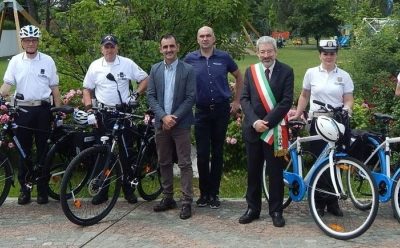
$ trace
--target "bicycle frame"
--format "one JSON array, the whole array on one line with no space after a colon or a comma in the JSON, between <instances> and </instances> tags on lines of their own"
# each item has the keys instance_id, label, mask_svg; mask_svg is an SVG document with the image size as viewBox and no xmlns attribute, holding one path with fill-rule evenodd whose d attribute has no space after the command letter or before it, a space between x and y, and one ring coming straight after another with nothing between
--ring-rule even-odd
<instances>
[{"instance_id":1,"label":"bicycle frame","mask_svg":"<svg viewBox=\"0 0 400 248\"><path fill-rule=\"evenodd\" d=\"M379 167L381 168L380 172L371 171L372 175L378 186L383 185L387 185L387 189L385 194L379 194L379 202L388 202L391 198L392 188L395 182L394 179L400 172L399 168L391 177L390 164L391 160L390 155L390 144L400 143L400 137L386 137L384 142L380 143L375 139L369 135L368 139L376 148L371 154L364 162L366 165L373 157L376 153L378 155L379 159L378 163L382 166Z\"/></svg>"},{"instance_id":2,"label":"bicycle frame","mask_svg":"<svg viewBox=\"0 0 400 248\"><path fill-rule=\"evenodd\" d=\"M333 186L335 190L335 196L341 196L343 192L338 189L343 189L343 185L341 183L341 180L335 180L334 163L334 158L347 156L343 153L336 153L335 147L335 143L331 142L328 143L313 165L310 170L304 178L303 175L302 152L301 142L302 143L323 139L318 135L312 135L314 136L301 137L297 137L295 142L290 145L289 151L292 161L293 172L284 171L284 177L285 183L292 185L297 184L299 188L299 192L295 194L290 190L290 196L292 200L297 202L302 200L306 194L312 178L312 176L317 169L328 160L330 165L330 174L332 181ZM338 188L337 182L340 184ZM336 174L337 178L340 176ZM326 192L324 192L330 194L332 193Z\"/></svg>"}]
</instances>

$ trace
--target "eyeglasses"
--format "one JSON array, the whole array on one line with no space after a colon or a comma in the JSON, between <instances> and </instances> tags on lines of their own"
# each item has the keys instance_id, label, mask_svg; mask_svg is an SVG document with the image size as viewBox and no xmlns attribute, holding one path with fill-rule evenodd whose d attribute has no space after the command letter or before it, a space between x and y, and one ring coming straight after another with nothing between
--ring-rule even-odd
<instances>
[{"instance_id":1,"label":"eyeglasses","mask_svg":"<svg viewBox=\"0 0 400 248\"><path fill-rule=\"evenodd\" d=\"M27 44L32 43L37 43L38 41L38 39L27 39L26 38L22 39L23 44L24 43L29 43Z\"/></svg>"},{"instance_id":2,"label":"eyeglasses","mask_svg":"<svg viewBox=\"0 0 400 248\"><path fill-rule=\"evenodd\" d=\"M109 44L104 45L104 48L107 49L114 49L115 47L116 46Z\"/></svg>"}]
</instances>

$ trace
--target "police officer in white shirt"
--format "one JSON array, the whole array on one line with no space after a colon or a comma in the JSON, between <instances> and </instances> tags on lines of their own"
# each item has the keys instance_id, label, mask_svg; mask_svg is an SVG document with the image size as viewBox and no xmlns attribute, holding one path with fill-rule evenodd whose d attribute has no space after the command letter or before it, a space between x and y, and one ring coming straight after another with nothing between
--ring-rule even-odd
<instances>
[{"instance_id":1,"label":"police officer in white shirt","mask_svg":"<svg viewBox=\"0 0 400 248\"><path fill-rule=\"evenodd\" d=\"M329 104L335 107L339 107L343 106L350 114L352 109L354 101L353 95L354 85L350 75L345 71L337 67L336 62L337 58L338 48L336 40L320 40L319 47L319 56L321 63L319 66L308 69L305 74L303 82L303 88L300 96L298 102L296 113L291 119L299 119L311 99L309 117L317 116L315 112L321 107L312 101L317 100ZM320 216L324 215L326 206L327 211L336 216L343 216L343 213L339 207L337 199L326 197L325 198L319 197L322 198L317 201L317 209ZM327 142L322 141L313 141L312 147L312 151L317 157L321 153ZM310 131L311 135L317 134L316 133L314 122L312 122Z\"/></svg>"},{"instance_id":2,"label":"police officer in white shirt","mask_svg":"<svg viewBox=\"0 0 400 248\"><path fill-rule=\"evenodd\" d=\"M107 35L102 38L101 47L102 57L92 62L84 79L83 86L83 99L86 111L90 112L92 107L92 98L95 96L98 106L115 108L117 104L126 103L130 100L129 86L132 80L139 83L137 90L138 95L145 93L147 86L148 74L129 58L123 57L118 55L118 42L116 37L112 35ZM125 199L130 203L136 203L137 199L134 193L134 189L125 181L123 188ZM107 190L103 190L93 199L92 204L100 204L107 200ZM121 156L122 163L124 167L124 171L128 171L129 165L126 161L130 161L125 156ZM105 123L107 128L111 128L113 124L107 121L107 117L103 118L103 123ZM109 72L113 75L117 82L107 79ZM125 140L130 138L124 136Z\"/></svg>"},{"instance_id":3,"label":"police officer in white shirt","mask_svg":"<svg viewBox=\"0 0 400 248\"><path fill-rule=\"evenodd\" d=\"M38 51L39 38L41 34L39 29L36 26L28 25L21 28L20 33L21 42L22 46L25 51L17 55L13 56L9 63L4 76L4 82L0 90L1 97L8 96L13 86L15 86L15 91L14 95L15 99L15 104L24 108L27 112L20 112L16 120L17 124L20 126L17 131L17 137L29 159L32 161L31 154L33 139L34 138L37 151L36 156L36 161L39 166L43 164L47 148L48 133L42 130L50 130L51 114L49 110L52 104L60 106L61 102L59 90L58 86L59 82L55 64L51 57ZM33 162L28 165L23 163L20 158L18 177L21 187L18 199L18 204L26 204L30 202L31 196L30 190L27 186L27 176L28 170L32 170ZM47 187L46 181L38 182L37 188L38 192L37 199L37 203L44 204L48 202ZM23 99L17 98L17 94L23 95ZM51 94L54 102L51 102Z\"/></svg>"}]
</instances>

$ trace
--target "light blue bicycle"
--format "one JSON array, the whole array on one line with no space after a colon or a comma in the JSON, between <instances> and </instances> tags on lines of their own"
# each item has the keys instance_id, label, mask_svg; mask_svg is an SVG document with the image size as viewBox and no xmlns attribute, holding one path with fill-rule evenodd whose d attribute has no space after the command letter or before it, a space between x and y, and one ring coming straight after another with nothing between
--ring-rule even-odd
<instances>
[{"instance_id":1,"label":"light blue bicycle","mask_svg":"<svg viewBox=\"0 0 400 248\"><path fill-rule=\"evenodd\" d=\"M337 239L345 240L355 238L366 232L373 222L376 216L379 204L378 195L375 182L369 170L359 161L341 152L337 152L335 142L339 140L340 136L344 133L343 126L327 116L319 116L316 122L317 135L305 137L297 137L293 138L289 148L290 160L287 167L284 172L284 179L288 196L285 200L284 207L288 206L292 200L297 202L302 200L307 197L310 210L314 220L317 224L327 235ZM303 151L302 144L308 142L323 139L328 142L326 147L310 168L303 167ZM328 198L337 197L339 205L344 214L342 218L327 213L322 216L318 214L316 200L324 197ZM301 121L292 121L288 123L292 130L298 130L291 133L296 135L299 129L304 127L305 123ZM264 191L268 192L269 181L268 180L268 163L264 167L263 179ZM363 182L363 194L356 194L356 189L359 185L360 177ZM360 208L359 205L368 207ZM332 183L327 185L327 181ZM324 187L320 186L324 183ZM348 196L352 193L352 197Z\"/></svg>"}]
</instances>

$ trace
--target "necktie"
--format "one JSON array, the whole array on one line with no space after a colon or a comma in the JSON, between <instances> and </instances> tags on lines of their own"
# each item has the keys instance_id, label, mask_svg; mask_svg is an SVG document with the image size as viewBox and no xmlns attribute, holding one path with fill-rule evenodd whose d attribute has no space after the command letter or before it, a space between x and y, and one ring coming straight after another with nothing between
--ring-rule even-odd
<instances>
[{"instance_id":1,"label":"necktie","mask_svg":"<svg viewBox=\"0 0 400 248\"><path fill-rule=\"evenodd\" d=\"M265 75L268 81L269 83L270 81L270 71L268 67L265 71Z\"/></svg>"}]
</instances>

